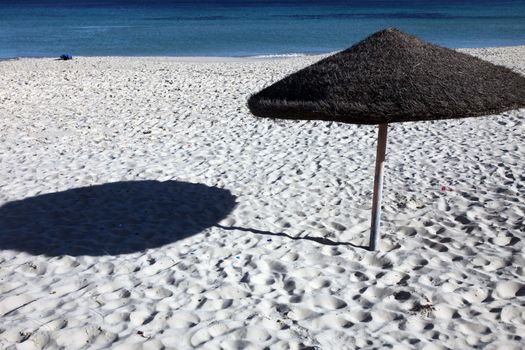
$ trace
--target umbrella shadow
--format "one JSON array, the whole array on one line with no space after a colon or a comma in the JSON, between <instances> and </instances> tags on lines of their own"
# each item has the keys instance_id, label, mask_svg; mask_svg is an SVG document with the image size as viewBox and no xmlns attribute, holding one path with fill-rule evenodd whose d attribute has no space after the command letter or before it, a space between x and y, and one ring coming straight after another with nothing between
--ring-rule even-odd
<instances>
[{"instance_id":1,"label":"umbrella shadow","mask_svg":"<svg viewBox=\"0 0 525 350\"><path fill-rule=\"evenodd\" d=\"M43 254L49 256L70 255L74 256L85 255L95 256L125 254L162 246L198 233L205 229L214 225L228 215L236 205L236 198L227 190L209 186L175 181L131 181L112 183L66 190L62 192L50 193L7 203L0 207L0 248L26 252L35 255Z\"/></svg>"},{"instance_id":2,"label":"umbrella shadow","mask_svg":"<svg viewBox=\"0 0 525 350\"><path fill-rule=\"evenodd\" d=\"M282 232L274 232L242 227L232 226L228 227L218 224L215 225L215 226L225 230L236 230L258 234L283 237L293 240L307 240L315 242L321 244L331 246L348 246L361 249L370 250L368 246L359 245L348 242L333 241L324 237L301 236L301 237L292 236L286 233Z\"/></svg>"}]
</instances>

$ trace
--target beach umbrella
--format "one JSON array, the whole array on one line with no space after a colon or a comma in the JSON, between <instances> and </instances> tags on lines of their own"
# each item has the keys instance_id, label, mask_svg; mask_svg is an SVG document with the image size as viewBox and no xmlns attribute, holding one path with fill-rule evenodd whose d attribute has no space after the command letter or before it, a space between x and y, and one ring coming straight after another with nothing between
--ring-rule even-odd
<instances>
[{"instance_id":1,"label":"beach umbrella","mask_svg":"<svg viewBox=\"0 0 525 350\"><path fill-rule=\"evenodd\" d=\"M393 28L389 28L378 32L349 48L294 73L253 95L248 100L248 108L255 116L272 118L333 121L358 124L379 124L369 248L374 251L378 246L380 238L379 230L383 181L383 171L387 139L387 123L471 117L493 114L525 106L525 78L507 68L495 65L469 55L431 44Z\"/></svg>"}]
</instances>

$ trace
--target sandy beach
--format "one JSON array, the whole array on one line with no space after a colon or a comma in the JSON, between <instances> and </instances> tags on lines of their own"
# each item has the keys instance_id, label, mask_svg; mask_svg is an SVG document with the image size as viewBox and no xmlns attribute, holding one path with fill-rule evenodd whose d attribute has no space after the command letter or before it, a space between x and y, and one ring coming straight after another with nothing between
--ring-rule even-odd
<instances>
[{"instance_id":1,"label":"sandy beach","mask_svg":"<svg viewBox=\"0 0 525 350\"><path fill-rule=\"evenodd\" d=\"M377 127L315 121L274 121L252 117L245 104L249 95L292 72L319 60L321 56L261 59L246 58L80 57L68 62L42 58L0 61L0 349L397 349L523 349L525 329L525 109L478 118L390 125L385 172L381 252L367 252ZM525 74L525 46L461 50Z\"/></svg>"}]
</instances>

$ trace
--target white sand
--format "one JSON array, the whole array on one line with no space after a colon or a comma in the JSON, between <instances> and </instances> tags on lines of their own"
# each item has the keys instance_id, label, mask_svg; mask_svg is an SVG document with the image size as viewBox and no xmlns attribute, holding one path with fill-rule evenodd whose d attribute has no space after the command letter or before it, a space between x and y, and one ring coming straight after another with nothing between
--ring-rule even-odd
<instances>
[{"instance_id":1,"label":"white sand","mask_svg":"<svg viewBox=\"0 0 525 350\"><path fill-rule=\"evenodd\" d=\"M525 332L525 220L525 110L480 118L390 125L387 155L381 253L372 253L355 246L367 244L376 135L375 127L321 122L277 122L253 118L244 105L249 94L297 69L318 60L318 56L267 60L210 60L162 58L78 58L66 62L47 59L25 59L0 62L0 349L82 348L169 349L209 348L240 349L275 349L315 347L323 349L389 348L394 349L522 349ZM482 57L525 73L525 47L471 50Z\"/></svg>"}]
</instances>

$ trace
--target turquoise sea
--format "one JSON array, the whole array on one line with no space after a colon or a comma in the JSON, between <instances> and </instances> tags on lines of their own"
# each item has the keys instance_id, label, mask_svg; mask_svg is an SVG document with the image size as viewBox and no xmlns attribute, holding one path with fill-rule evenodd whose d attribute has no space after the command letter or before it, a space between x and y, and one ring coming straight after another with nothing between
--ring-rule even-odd
<instances>
[{"instance_id":1,"label":"turquoise sea","mask_svg":"<svg viewBox=\"0 0 525 350\"><path fill-rule=\"evenodd\" d=\"M54 57L64 53L85 56L114 55L137 56L238 56L283 55L323 53L343 49L379 29L392 26L448 47L481 47L525 44L525 0L398 0L313 1L285 0L233 0L227 1L131 0L0 0L0 59L24 56Z\"/></svg>"}]
</instances>

